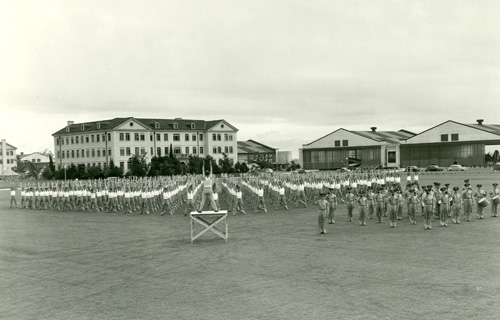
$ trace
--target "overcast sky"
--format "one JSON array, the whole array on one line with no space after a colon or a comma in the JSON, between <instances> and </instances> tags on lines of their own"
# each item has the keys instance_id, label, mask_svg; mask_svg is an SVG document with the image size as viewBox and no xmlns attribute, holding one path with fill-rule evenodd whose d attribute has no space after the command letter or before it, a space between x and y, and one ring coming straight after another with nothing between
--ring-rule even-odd
<instances>
[{"instance_id":1,"label":"overcast sky","mask_svg":"<svg viewBox=\"0 0 500 320\"><path fill-rule=\"evenodd\" d=\"M119 117L143 117L207 119L224 119L238 128L238 140L253 139L273 147L293 152L295 158L301 146L337 129L369 130L372 125L381 130L407 130L418 132L450 119L471 124L480 117L491 123L500 123L500 1L332 1L253 0L203 1L139 1L70 1L0 1L0 136L25 153L54 148L51 134L65 126L68 120L80 122Z\"/></svg>"}]
</instances>

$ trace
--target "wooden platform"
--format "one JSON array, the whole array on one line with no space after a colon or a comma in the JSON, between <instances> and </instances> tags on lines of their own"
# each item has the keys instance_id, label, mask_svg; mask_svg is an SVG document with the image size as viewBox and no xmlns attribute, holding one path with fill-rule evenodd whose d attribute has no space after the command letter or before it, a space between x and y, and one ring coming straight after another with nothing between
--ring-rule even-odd
<instances>
[{"instance_id":1,"label":"wooden platform","mask_svg":"<svg viewBox=\"0 0 500 320\"><path fill-rule=\"evenodd\" d=\"M222 238L227 242L228 236L227 210L221 210L216 212L214 211L204 211L200 212L194 211L190 213L191 227L191 244L196 239L208 231L210 231ZM204 227L202 230L197 233L194 232L195 226L195 222L199 224ZM224 229L222 230L217 227L217 225L222 222L224 222Z\"/></svg>"}]
</instances>

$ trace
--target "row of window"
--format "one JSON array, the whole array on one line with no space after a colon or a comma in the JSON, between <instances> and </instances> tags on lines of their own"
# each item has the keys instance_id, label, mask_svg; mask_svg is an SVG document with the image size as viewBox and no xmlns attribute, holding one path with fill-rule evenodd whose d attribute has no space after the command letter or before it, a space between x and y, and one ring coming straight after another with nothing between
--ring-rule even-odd
<instances>
[{"instance_id":1,"label":"row of window","mask_svg":"<svg viewBox=\"0 0 500 320\"><path fill-rule=\"evenodd\" d=\"M6 153L7 156L14 156L14 151L12 150L7 150ZM2 155L2 151L0 147L0 156Z\"/></svg>"},{"instance_id":2,"label":"row of window","mask_svg":"<svg viewBox=\"0 0 500 320\"><path fill-rule=\"evenodd\" d=\"M57 158L63 158L61 159L68 158L91 158L99 157L105 157L106 155L106 150L104 149L89 149L85 150L81 149L83 150L75 150L57 151ZM112 155L111 149L108 149L108 156Z\"/></svg>"},{"instance_id":3,"label":"row of window","mask_svg":"<svg viewBox=\"0 0 500 320\"><path fill-rule=\"evenodd\" d=\"M91 143L97 142L106 141L106 135L104 132L101 136L101 134L95 134L83 136L58 137L56 140L56 145L62 145ZM107 133L107 141L111 141L111 133Z\"/></svg>"},{"instance_id":4,"label":"row of window","mask_svg":"<svg viewBox=\"0 0 500 320\"><path fill-rule=\"evenodd\" d=\"M450 139L449 141L449 137L450 135L448 134L441 134L441 140L442 142L453 141L459 141L459 135L458 133L456 134L451 134L451 141Z\"/></svg>"},{"instance_id":5,"label":"row of window","mask_svg":"<svg viewBox=\"0 0 500 320\"><path fill-rule=\"evenodd\" d=\"M130 147L121 147L120 150L120 156L131 156L133 151L135 155L146 155L146 147L135 147L134 150ZM150 146L150 154L158 157L165 156L169 154L169 147L156 147L156 153L154 153L154 148ZM217 147L213 147L213 154L221 153L232 154L234 150L233 146L227 146L223 147L219 146ZM198 150L200 155L204 155L204 147L184 147L184 154L194 154L194 155L198 154ZM182 154L182 148L177 146L172 149L174 154Z\"/></svg>"},{"instance_id":6,"label":"row of window","mask_svg":"<svg viewBox=\"0 0 500 320\"><path fill-rule=\"evenodd\" d=\"M6 163L9 164L14 164L15 162L15 160L13 159L6 159Z\"/></svg>"},{"instance_id":7,"label":"row of window","mask_svg":"<svg viewBox=\"0 0 500 320\"><path fill-rule=\"evenodd\" d=\"M184 134L184 141L203 141L203 134ZM119 133L119 141L131 141L132 133ZM133 133L134 141L145 141L146 133ZM162 133L156 133L156 134L150 133L150 141L162 141ZM172 134L172 141L181 141L181 134L176 133ZM169 134L164 132L163 137L163 141L169 141Z\"/></svg>"},{"instance_id":8,"label":"row of window","mask_svg":"<svg viewBox=\"0 0 500 320\"><path fill-rule=\"evenodd\" d=\"M334 147L339 147L341 146L341 142L342 142L342 146L346 147L347 145L348 147L348 140L335 140L334 145L336 146Z\"/></svg>"}]
</instances>

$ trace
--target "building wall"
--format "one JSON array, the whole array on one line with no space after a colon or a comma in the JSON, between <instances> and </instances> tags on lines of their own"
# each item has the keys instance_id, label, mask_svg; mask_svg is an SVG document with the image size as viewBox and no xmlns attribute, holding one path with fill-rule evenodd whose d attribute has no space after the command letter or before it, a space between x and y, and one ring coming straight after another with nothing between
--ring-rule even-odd
<instances>
[{"instance_id":1,"label":"building wall","mask_svg":"<svg viewBox=\"0 0 500 320\"><path fill-rule=\"evenodd\" d=\"M318 149L314 150L302 149L302 167L307 170L329 170L336 169L347 166L346 161L348 157L356 158L362 160L362 166L378 166L381 162L381 146L370 146L368 147L350 147L340 148Z\"/></svg>"},{"instance_id":2,"label":"building wall","mask_svg":"<svg viewBox=\"0 0 500 320\"><path fill-rule=\"evenodd\" d=\"M222 153L227 152L229 158L235 163L237 159L237 132L225 123L221 122L211 130L176 130L158 129L152 130L137 122L132 119L113 129L106 132L102 131L92 131L75 134L62 134L54 136L55 156L54 162L57 168L61 168L65 166L82 164L89 166L99 166L104 169L112 158L115 165L123 167L124 173L128 171L127 160L136 153L136 147L141 155L143 150L149 163L153 156L165 156L170 150L170 146L177 152L176 156L182 161L187 161L189 155L197 154L201 157L212 156L216 161L223 158ZM179 136L179 141L174 141L174 134ZM59 143L59 139L64 139L64 144ZM215 141L211 138L215 133ZM201 135L204 139L199 141ZM203 153L200 153L201 148L203 148ZM138 140L135 139L138 133ZM96 140L99 135L99 141ZM192 140L194 135L196 139Z\"/></svg>"},{"instance_id":3,"label":"building wall","mask_svg":"<svg viewBox=\"0 0 500 320\"><path fill-rule=\"evenodd\" d=\"M432 164L435 164L439 166L447 167L454 163L455 159L460 165L484 165L485 147L484 143L479 142L475 143L460 142L456 143L423 144L413 144L401 145L401 166L408 166L412 165L420 167L426 167Z\"/></svg>"},{"instance_id":4,"label":"building wall","mask_svg":"<svg viewBox=\"0 0 500 320\"><path fill-rule=\"evenodd\" d=\"M12 148L9 144L8 145L5 139L1 139L0 154L0 175L5 171L8 169L11 169L17 166L16 159L16 148Z\"/></svg>"}]
</instances>

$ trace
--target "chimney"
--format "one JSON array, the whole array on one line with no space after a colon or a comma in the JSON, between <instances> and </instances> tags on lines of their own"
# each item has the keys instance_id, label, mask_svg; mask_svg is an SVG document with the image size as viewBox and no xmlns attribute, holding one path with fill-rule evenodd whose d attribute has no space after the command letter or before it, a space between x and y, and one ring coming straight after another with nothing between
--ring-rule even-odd
<instances>
[{"instance_id":1,"label":"chimney","mask_svg":"<svg viewBox=\"0 0 500 320\"><path fill-rule=\"evenodd\" d=\"M377 127L371 127L371 131L374 132L376 131Z\"/></svg>"},{"instance_id":2,"label":"chimney","mask_svg":"<svg viewBox=\"0 0 500 320\"><path fill-rule=\"evenodd\" d=\"M478 125L482 125L482 124L484 120L485 119L478 119L476 120Z\"/></svg>"},{"instance_id":3,"label":"chimney","mask_svg":"<svg viewBox=\"0 0 500 320\"><path fill-rule=\"evenodd\" d=\"M74 121L67 121L67 126L73 125L74 123Z\"/></svg>"}]
</instances>

